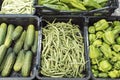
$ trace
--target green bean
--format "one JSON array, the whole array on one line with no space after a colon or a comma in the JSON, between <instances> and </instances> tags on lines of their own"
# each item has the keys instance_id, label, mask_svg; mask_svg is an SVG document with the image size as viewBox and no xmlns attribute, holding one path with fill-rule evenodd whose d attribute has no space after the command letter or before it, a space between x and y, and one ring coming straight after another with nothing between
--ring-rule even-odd
<instances>
[{"instance_id":1,"label":"green bean","mask_svg":"<svg viewBox=\"0 0 120 80\"><path fill-rule=\"evenodd\" d=\"M79 26L71 23L71 21L70 19L68 23L60 22L55 23L55 20L51 23L47 21L45 22L49 23L43 28L42 29L42 34L44 37L42 41L42 47L43 47L41 59L41 66L40 73L44 75L44 76L55 77L83 77L86 75L81 72L85 71L85 66L86 62L84 56L84 46L83 39L80 29L79 31Z\"/></svg>"}]
</instances>

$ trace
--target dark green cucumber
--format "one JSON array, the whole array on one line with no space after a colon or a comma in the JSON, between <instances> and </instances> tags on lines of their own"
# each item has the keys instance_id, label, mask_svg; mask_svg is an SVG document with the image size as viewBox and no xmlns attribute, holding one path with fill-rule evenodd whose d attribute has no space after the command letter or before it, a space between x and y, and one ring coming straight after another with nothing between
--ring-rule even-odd
<instances>
[{"instance_id":1,"label":"dark green cucumber","mask_svg":"<svg viewBox=\"0 0 120 80\"><path fill-rule=\"evenodd\" d=\"M4 77L9 75L12 69L13 65L15 61L15 53L13 52L11 52L8 56L3 69L1 75L2 76Z\"/></svg>"},{"instance_id":2,"label":"dark green cucumber","mask_svg":"<svg viewBox=\"0 0 120 80\"><path fill-rule=\"evenodd\" d=\"M23 27L21 26L17 26L14 31L12 35L12 40L17 40L20 36L22 33Z\"/></svg>"},{"instance_id":3,"label":"dark green cucumber","mask_svg":"<svg viewBox=\"0 0 120 80\"><path fill-rule=\"evenodd\" d=\"M31 49L34 54L36 54L38 45L38 31L35 31L35 37L34 40L35 38L34 43L31 48Z\"/></svg>"},{"instance_id":4,"label":"dark green cucumber","mask_svg":"<svg viewBox=\"0 0 120 80\"><path fill-rule=\"evenodd\" d=\"M7 48L5 45L1 45L0 48L0 64L1 64L4 58Z\"/></svg>"},{"instance_id":5,"label":"dark green cucumber","mask_svg":"<svg viewBox=\"0 0 120 80\"><path fill-rule=\"evenodd\" d=\"M14 69L13 67L14 71L16 71L16 72L21 70L22 67L24 62L25 52L24 50L21 50L18 54L16 61L14 65Z\"/></svg>"},{"instance_id":6,"label":"dark green cucumber","mask_svg":"<svg viewBox=\"0 0 120 80\"><path fill-rule=\"evenodd\" d=\"M27 50L32 46L34 42L34 37L35 33L34 24L33 26L32 24L28 26L26 36L24 45L24 49Z\"/></svg>"},{"instance_id":7,"label":"dark green cucumber","mask_svg":"<svg viewBox=\"0 0 120 80\"><path fill-rule=\"evenodd\" d=\"M11 47L7 50L7 52L1 64L0 68L0 72L3 70L7 57L13 50Z\"/></svg>"},{"instance_id":8,"label":"dark green cucumber","mask_svg":"<svg viewBox=\"0 0 120 80\"><path fill-rule=\"evenodd\" d=\"M14 30L14 25L10 24L9 23L7 31L7 35L4 43L8 49L11 45L12 41L12 34Z\"/></svg>"},{"instance_id":9,"label":"dark green cucumber","mask_svg":"<svg viewBox=\"0 0 120 80\"><path fill-rule=\"evenodd\" d=\"M6 35L7 28L7 24L6 23L2 23L0 26L0 45L2 45L4 43Z\"/></svg>"},{"instance_id":10,"label":"dark green cucumber","mask_svg":"<svg viewBox=\"0 0 120 80\"><path fill-rule=\"evenodd\" d=\"M16 54L21 50L25 39L26 33L26 31L24 30L21 36L17 41L14 46L13 50Z\"/></svg>"},{"instance_id":11,"label":"dark green cucumber","mask_svg":"<svg viewBox=\"0 0 120 80\"><path fill-rule=\"evenodd\" d=\"M24 64L23 64L21 72L22 76L26 77L30 75L30 72L32 60L32 52L31 51L27 51L25 55Z\"/></svg>"}]
</instances>

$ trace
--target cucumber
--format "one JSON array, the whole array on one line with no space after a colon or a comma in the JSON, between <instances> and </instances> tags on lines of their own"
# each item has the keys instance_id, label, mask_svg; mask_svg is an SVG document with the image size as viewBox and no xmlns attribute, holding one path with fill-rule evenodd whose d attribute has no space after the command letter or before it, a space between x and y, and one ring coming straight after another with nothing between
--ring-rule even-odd
<instances>
[{"instance_id":1,"label":"cucumber","mask_svg":"<svg viewBox=\"0 0 120 80\"><path fill-rule=\"evenodd\" d=\"M24 62L25 52L26 51L22 50L18 53L17 59L14 65L14 69L13 67L14 71L16 71L17 72L18 70L19 72L22 67Z\"/></svg>"},{"instance_id":2,"label":"cucumber","mask_svg":"<svg viewBox=\"0 0 120 80\"><path fill-rule=\"evenodd\" d=\"M33 26L32 24L28 26L26 36L24 45L24 49L27 50L33 45L34 41L34 36L35 32L34 25Z\"/></svg>"},{"instance_id":3,"label":"cucumber","mask_svg":"<svg viewBox=\"0 0 120 80\"><path fill-rule=\"evenodd\" d=\"M36 54L38 45L38 31L35 31L35 39L33 44L31 48L32 52L35 54Z\"/></svg>"},{"instance_id":4,"label":"cucumber","mask_svg":"<svg viewBox=\"0 0 120 80\"><path fill-rule=\"evenodd\" d=\"M4 43L6 35L7 28L7 24L6 23L2 23L0 26L0 45L2 45Z\"/></svg>"},{"instance_id":5,"label":"cucumber","mask_svg":"<svg viewBox=\"0 0 120 80\"><path fill-rule=\"evenodd\" d=\"M14 46L13 50L16 54L21 50L25 39L26 33L26 31L24 30L21 36L17 41Z\"/></svg>"},{"instance_id":6,"label":"cucumber","mask_svg":"<svg viewBox=\"0 0 120 80\"><path fill-rule=\"evenodd\" d=\"M23 64L21 72L22 76L26 77L30 75L30 72L32 60L32 52L31 51L27 51L25 55L24 64Z\"/></svg>"},{"instance_id":7,"label":"cucumber","mask_svg":"<svg viewBox=\"0 0 120 80\"><path fill-rule=\"evenodd\" d=\"M14 30L14 26L11 24L9 24L8 27L7 31L7 35L4 43L5 44L7 48L9 48L12 42L12 34Z\"/></svg>"},{"instance_id":8,"label":"cucumber","mask_svg":"<svg viewBox=\"0 0 120 80\"><path fill-rule=\"evenodd\" d=\"M12 69L13 65L15 61L15 53L13 52L11 52L8 56L5 63L4 67L1 73L1 77L2 75L4 77L9 75Z\"/></svg>"},{"instance_id":9,"label":"cucumber","mask_svg":"<svg viewBox=\"0 0 120 80\"><path fill-rule=\"evenodd\" d=\"M12 40L17 40L20 36L22 33L23 27L21 26L17 26L14 31L12 35Z\"/></svg>"},{"instance_id":10,"label":"cucumber","mask_svg":"<svg viewBox=\"0 0 120 80\"><path fill-rule=\"evenodd\" d=\"M1 45L0 48L0 64L1 64L4 58L7 48L5 45Z\"/></svg>"},{"instance_id":11,"label":"cucumber","mask_svg":"<svg viewBox=\"0 0 120 80\"><path fill-rule=\"evenodd\" d=\"M7 57L9 54L10 53L14 50L10 47L7 51L7 52L1 64L0 68L0 72L3 70Z\"/></svg>"}]
</instances>

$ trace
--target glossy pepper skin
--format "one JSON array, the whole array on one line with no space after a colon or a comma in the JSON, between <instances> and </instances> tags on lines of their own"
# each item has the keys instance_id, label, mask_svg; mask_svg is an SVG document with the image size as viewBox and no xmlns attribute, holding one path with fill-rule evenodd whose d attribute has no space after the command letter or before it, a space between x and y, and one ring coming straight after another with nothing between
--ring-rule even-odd
<instances>
[{"instance_id":1,"label":"glossy pepper skin","mask_svg":"<svg viewBox=\"0 0 120 80\"><path fill-rule=\"evenodd\" d=\"M90 32L88 33L95 33L95 27L94 26L90 26L88 31Z\"/></svg>"},{"instance_id":2,"label":"glossy pepper skin","mask_svg":"<svg viewBox=\"0 0 120 80\"><path fill-rule=\"evenodd\" d=\"M96 58L100 56L100 54L98 50L94 45L90 45L89 48L90 51L89 56L91 59Z\"/></svg>"},{"instance_id":3,"label":"glossy pepper skin","mask_svg":"<svg viewBox=\"0 0 120 80\"><path fill-rule=\"evenodd\" d=\"M114 70L112 71L111 71L107 74L112 78L118 78L120 75L119 76L119 71L118 70Z\"/></svg>"},{"instance_id":4,"label":"glossy pepper skin","mask_svg":"<svg viewBox=\"0 0 120 80\"><path fill-rule=\"evenodd\" d=\"M102 78L107 78L108 76L108 74L106 73L99 73L98 76Z\"/></svg>"},{"instance_id":5,"label":"glossy pepper skin","mask_svg":"<svg viewBox=\"0 0 120 80\"><path fill-rule=\"evenodd\" d=\"M91 45L96 39L96 35L94 34L89 34L89 39Z\"/></svg>"},{"instance_id":6,"label":"glossy pepper skin","mask_svg":"<svg viewBox=\"0 0 120 80\"><path fill-rule=\"evenodd\" d=\"M112 65L106 60L102 60L99 64L99 70L103 72L107 72L112 69Z\"/></svg>"},{"instance_id":7,"label":"glossy pepper skin","mask_svg":"<svg viewBox=\"0 0 120 80\"><path fill-rule=\"evenodd\" d=\"M93 0L83 0L84 5L89 6L91 6L95 8L101 8L102 6L95 1Z\"/></svg>"},{"instance_id":8,"label":"glossy pepper skin","mask_svg":"<svg viewBox=\"0 0 120 80\"><path fill-rule=\"evenodd\" d=\"M102 19L100 20L94 24L96 31L103 30L107 29L109 26L108 22L104 19Z\"/></svg>"},{"instance_id":9,"label":"glossy pepper skin","mask_svg":"<svg viewBox=\"0 0 120 80\"><path fill-rule=\"evenodd\" d=\"M112 51L109 45L105 43L103 43L100 48L101 52L102 51L106 58L111 58L112 56Z\"/></svg>"},{"instance_id":10,"label":"glossy pepper skin","mask_svg":"<svg viewBox=\"0 0 120 80\"><path fill-rule=\"evenodd\" d=\"M96 34L96 37L101 39L102 38L104 33L102 31L98 31Z\"/></svg>"},{"instance_id":11,"label":"glossy pepper skin","mask_svg":"<svg viewBox=\"0 0 120 80\"><path fill-rule=\"evenodd\" d=\"M103 35L103 39L106 43L110 45L115 43L115 34L116 36L119 32L120 34L120 28L116 29L116 27L114 30L110 31L106 31Z\"/></svg>"},{"instance_id":12,"label":"glossy pepper skin","mask_svg":"<svg viewBox=\"0 0 120 80\"><path fill-rule=\"evenodd\" d=\"M72 5L72 6L81 10L86 10L85 6L79 1L77 0L60 0L60 2L66 3Z\"/></svg>"},{"instance_id":13,"label":"glossy pepper skin","mask_svg":"<svg viewBox=\"0 0 120 80\"><path fill-rule=\"evenodd\" d=\"M119 52L120 50L120 45L116 44L115 43L112 47L114 51Z\"/></svg>"}]
</instances>

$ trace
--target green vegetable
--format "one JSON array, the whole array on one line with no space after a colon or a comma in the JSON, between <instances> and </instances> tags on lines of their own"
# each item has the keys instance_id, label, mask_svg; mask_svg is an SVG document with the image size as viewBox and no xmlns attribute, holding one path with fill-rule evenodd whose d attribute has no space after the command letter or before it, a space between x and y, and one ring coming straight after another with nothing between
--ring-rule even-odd
<instances>
[{"instance_id":1,"label":"green vegetable","mask_svg":"<svg viewBox=\"0 0 120 80\"><path fill-rule=\"evenodd\" d=\"M6 38L4 43L7 48L9 48L11 46L12 42L12 34L14 30L14 25L10 24L8 26Z\"/></svg>"},{"instance_id":2,"label":"green vegetable","mask_svg":"<svg viewBox=\"0 0 120 80\"><path fill-rule=\"evenodd\" d=\"M98 39L99 40L95 40L93 43L94 46L98 47L102 45L102 41Z\"/></svg>"},{"instance_id":3,"label":"green vegetable","mask_svg":"<svg viewBox=\"0 0 120 80\"><path fill-rule=\"evenodd\" d=\"M24 61L21 72L22 76L26 77L30 75L30 72L32 60L32 54L34 54L30 51L27 51L24 58Z\"/></svg>"},{"instance_id":4,"label":"green vegetable","mask_svg":"<svg viewBox=\"0 0 120 80\"><path fill-rule=\"evenodd\" d=\"M100 4L101 3L105 3L109 0L93 0Z\"/></svg>"},{"instance_id":5,"label":"green vegetable","mask_svg":"<svg viewBox=\"0 0 120 80\"><path fill-rule=\"evenodd\" d=\"M113 25L116 26L120 26L120 21L113 21Z\"/></svg>"},{"instance_id":6,"label":"green vegetable","mask_svg":"<svg viewBox=\"0 0 120 80\"><path fill-rule=\"evenodd\" d=\"M25 41L26 33L26 31L24 30L21 35L20 37L16 42L14 46L13 50L17 55L18 53L21 49L22 49L24 41Z\"/></svg>"},{"instance_id":7,"label":"green vegetable","mask_svg":"<svg viewBox=\"0 0 120 80\"><path fill-rule=\"evenodd\" d=\"M4 58L7 48L5 45L1 45L0 48L0 64L1 64Z\"/></svg>"},{"instance_id":8,"label":"green vegetable","mask_svg":"<svg viewBox=\"0 0 120 80\"><path fill-rule=\"evenodd\" d=\"M0 66L0 72L3 70L7 57L13 50L11 47L9 48L8 48L7 52Z\"/></svg>"},{"instance_id":9,"label":"green vegetable","mask_svg":"<svg viewBox=\"0 0 120 80\"><path fill-rule=\"evenodd\" d=\"M31 48L32 52L35 54L36 54L38 45L38 31L35 31L35 38L34 43Z\"/></svg>"},{"instance_id":10,"label":"green vegetable","mask_svg":"<svg viewBox=\"0 0 120 80\"><path fill-rule=\"evenodd\" d=\"M116 40L117 44L120 44L120 37L117 37Z\"/></svg>"},{"instance_id":11,"label":"green vegetable","mask_svg":"<svg viewBox=\"0 0 120 80\"><path fill-rule=\"evenodd\" d=\"M102 31L98 31L97 33L96 31L96 38L100 38L101 39L102 38L104 33Z\"/></svg>"},{"instance_id":12,"label":"green vegetable","mask_svg":"<svg viewBox=\"0 0 120 80\"><path fill-rule=\"evenodd\" d=\"M81 33L79 29L79 26L71 23L71 20L68 20L70 21L66 23L64 22L51 22L53 23L48 22L48 24L42 28L42 33L44 37L42 40L42 46L43 48L41 56L41 64L40 73L45 76L52 77L84 77L84 74L82 74L85 69L85 64L86 64L84 56L84 47L83 38Z\"/></svg>"},{"instance_id":13,"label":"green vegetable","mask_svg":"<svg viewBox=\"0 0 120 80\"><path fill-rule=\"evenodd\" d=\"M14 31L12 35L12 40L17 40L20 36L22 32L23 28L22 26L17 26Z\"/></svg>"},{"instance_id":14,"label":"green vegetable","mask_svg":"<svg viewBox=\"0 0 120 80\"><path fill-rule=\"evenodd\" d=\"M35 30L34 25L30 24L27 29L26 35L24 43L24 49L27 50L32 46L34 42Z\"/></svg>"},{"instance_id":15,"label":"green vegetable","mask_svg":"<svg viewBox=\"0 0 120 80\"><path fill-rule=\"evenodd\" d=\"M20 71L20 70L22 67L24 62L25 56L25 51L23 50L21 50L18 54L16 61L13 68L15 72L16 71Z\"/></svg>"},{"instance_id":16,"label":"green vegetable","mask_svg":"<svg viewBox=\"0 0 120 80\"><path fill-rule=\"evenodd\" d=\"M119 70L120 68L120 61L117 61L114 65L114 69Z\"/></svg>"},{"instance_id":17,"label":"green vegetable","mask_svg":"<svg viewBox=\"0 0 120 80\"><path fill-rule=\"evenodd\" d=\"M106 60L102 60L99 64L99 69L100 71L107 72L112 69L112 65Z\"/></svg>"},{"instance_id":18,"label":"green vegetable","mask_svg":"<svg viewBox=\"0 0 120 80\"><path fill-rule=\"evenodd\" d=\"M119 52L120 50L120 45L116 44L115 43L112 47L114 51Z\"/></svg>"},{"instance_id":19,"label":"green vegetable","mask_svg":"<svg viewBox=\"0 0 120 80\"><path fill-rule=\"evenodd\" d=\"M2 2L1 9L0 13L3 14L33 14L35 8L33 7L34 1L35 0L9 0L11 1L7 0L3 0Z\"/></svg>"},{"instance_id":20,"label":"green vegetable","mask_svg":"<svg viewBox=\"0 0 120 80\"><path fill-rule=\"evenodd\" d=\"M107 78L108 76L108 74L106 73L99 73L98 76L102 78Z\"/></svg>"},{"instance_id":21,"label":"green vegetable","mask_svg":"<svg viewBox=\"0 0 120 80\"><path fill-rule=\"evenodd\" d=\"M103 36L103 40L108 44L114 44L115 42L115 34L116 36L119 32L120 34L120 28L116 29L115 29L111 31L106 31Z\"/></svg>"},{"instance_id":22,"label":"green vegetable","mask_svg":"<svg viewBox=\"0 0 120 80\"><path fill-rule=\"evenodd\" d=\"M84 5L87 6L91 6L95 8L102 8L102 6L95 1L93 0L83 0Z\"/></svg>"},{"instance_id":23,"label":"green vegetable","mask_svg":"<svg viewBox=\"0 0 120 80\"><path fill-rule=\"evenodd\" d=\"M96 69L98 69L98 66L96 65L92 65L92 69L98 70Z\"/></svg>"},{"instance_id":24,"label":"green vegetable","mask_svg":"<svg viewBox=\"0 0 120 80\"><path fill-rule=\"evenodd\" d=\"M81 10L86 10L85 6L82 4L83 3L78 0L60 0L61 2L66 3L72 5L72 7L74 7Z\"/></svg>"},{"instance_id":25,"label":"green vegetable","mask_svg":"<svg viewBox=\"0 0 120 80\"><path fill-rule=\"evenodd\" d=\"M92 68L92 72L94 76L94 77L98 77L99 72L97 70L93 70Z\"/></svg>"},{"instance_id":26,"label":"green vegetable","mask_svg":"<svg viewBox=\"0 0 120 80\"><path fill-rule=\"evenodd\" d=\"M104 45L101 45L100 49L103 53L105 57L110 58L112 57L112 51L109 45L105 43L102 44Z\"/></svg>"},{"instance_id":27,"label":"green vegetable","mask_svg":"<svg viewBox=\"0 0 120 80\"><path fill-rule=\"evenodd\" d=\"M4 77L9 75L12 69L13 65L15 61L15 54L16 53L12 52L7 56L7 60L6 61L3 69L1 75L2 76Z\"/></svg>"},{"instance_id":28,"label":"green vegetable","mask_svg":"<svg viewBox=\"0 0 120 80\"><path fill-rule=\"evenodd\" d=\"M94 26L90 26L88 31L90 32L88 33L95 33L95 27Z\"/></svg>"},{"instance_id":29,"label":"green vegetable","mask_svg":"<svg viewBox=\"0 0 120 80\"><path fill-rule=\"evenodd\" d=\"M100 54L98 50L94 45L90 45L89 48L90 52L89 53L89 57L92 58L96 58L100 56Z\"/></svg>"},{"instance_id":30,"label":"green vegetable","mask_svg":"<svg viewBox=\"0 0 120 80\"><path fill-rule=\"evenodd\" d=\"M89 34L89 39L91 45L96 39L96 35L94 34Z\"/></svg>"},{"instance_id":31,"label":"green vegetable","mask_svg":"<svg viewBox=\"0 0 120 80\"><path fill-rule=\"evenodd\" d=\"M119 71L118 70L114 70L109 72L108 73L109 77L114 78L118 78L120 75L119 76Z\"/></svg>"},{"instance_id":32,"label":"green vegetable","mask_svg":"<svg viewBox=\"0 0 120 80\"><path fill-rule=\"evenodd\" d=\"M2 23L0 26L0 45L2 45L4 43L6 35L7 28L7 24L6 23Z\"/></svg>"},{"instance_id":33,"label":"green vegetable","mask_svg":"<svg viewBox=\"0 0 120 80\"><path fill-rule=\"evenodd\" d=\"M94 24L96 31L103 30L107 29L109 26L108 22L104 19L102 19L100 20Z\"/></svg>"}]
</instances>

